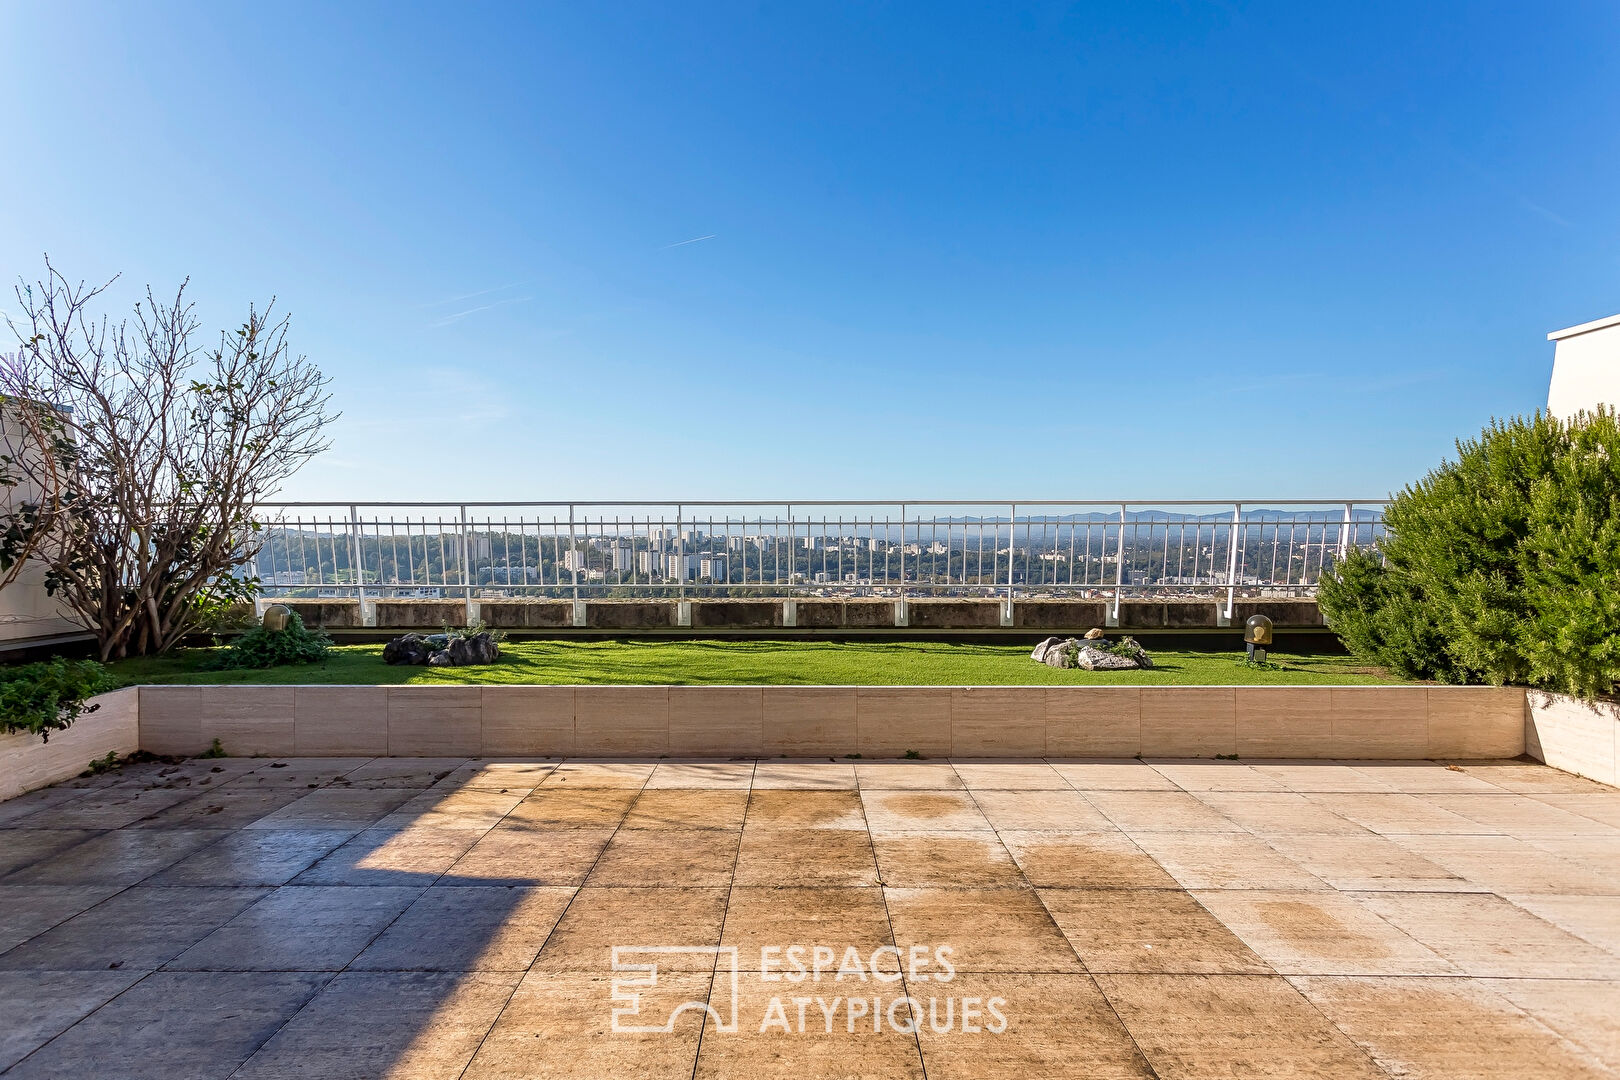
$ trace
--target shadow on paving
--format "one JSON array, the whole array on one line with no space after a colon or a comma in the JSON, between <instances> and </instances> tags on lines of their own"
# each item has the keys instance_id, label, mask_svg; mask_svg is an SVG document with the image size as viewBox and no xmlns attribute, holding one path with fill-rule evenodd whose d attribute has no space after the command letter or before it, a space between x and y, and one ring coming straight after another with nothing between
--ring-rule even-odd
<instances>
[{"instance_id":1,"label":"shadow on paving","mask_svg":"<svg viewBox=\"0 0 1620 1080\"><path fill-rule=\"evenodd\" d=\"M516 769L483 787L488 777L412 761L229 759L132 768L120 775L73 782L0 805L0 902L0 997L9 1020L0 1033L0 1069L8 1077L379 1076L458 1075L512 994L573 895L577 871L522 877L498 851L512 837L489 833L549 769Z\"/></svg>"}]
</instances>

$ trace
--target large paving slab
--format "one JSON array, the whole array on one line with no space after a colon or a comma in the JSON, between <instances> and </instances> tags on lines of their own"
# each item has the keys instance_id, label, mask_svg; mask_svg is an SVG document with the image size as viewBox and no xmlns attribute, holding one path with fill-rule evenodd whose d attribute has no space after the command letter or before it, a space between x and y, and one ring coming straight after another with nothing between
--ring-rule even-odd
<instances>
[{"instance_id":1,"label":"large paving slab","mask_svg":"<svg viewBox=\"0 0 1620 1080\"><path fill-rule=\"evenodd\" d=\"M1531 763L1029 760L1022 762L450 759L233 759L145 765L60 785L0 805L0 1066L6 1077L928 1077L1591 1077L1620 1075L1620 793Z\"/></svg>"}]
</instances>

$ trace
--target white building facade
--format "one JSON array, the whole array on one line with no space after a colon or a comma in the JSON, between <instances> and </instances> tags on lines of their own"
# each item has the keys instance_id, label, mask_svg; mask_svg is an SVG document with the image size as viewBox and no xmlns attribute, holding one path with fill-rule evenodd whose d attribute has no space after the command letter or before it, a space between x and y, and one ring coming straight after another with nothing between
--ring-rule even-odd
<instances>
[{"instance_id":1,"label":"white building facade","mask_svg":"<svg viewBox=\"0 0 1620 1080\"><path fill-rule=\"evenodd\" d=\"M1567 421L1581 411L1591 411L1600 403L1612 409L1620 408L1620 314L1549 333L1548 339L1555 342L1555 355L1547 406L1549 413Z\"/></svg>"}]
</instances>

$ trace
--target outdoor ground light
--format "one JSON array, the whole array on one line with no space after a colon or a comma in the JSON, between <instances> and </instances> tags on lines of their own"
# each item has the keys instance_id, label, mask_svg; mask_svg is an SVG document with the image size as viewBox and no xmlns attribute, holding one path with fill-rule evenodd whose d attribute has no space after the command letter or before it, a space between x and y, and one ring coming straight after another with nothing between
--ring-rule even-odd
<instances>
[{"instance_id":1,"label":"outdoor ground light","mask_svg":"<svg viewBox=\"0 0 1620 1080\"><path fill-rule=\"evenodd\" d=\"M1245 623L1244 638L1246 645L1247 657L1250 662L1265 662L1267 655L1267 648L1273 641L1273 623L1269 617L1257 614L1250 617Z\"/></svg>"},{"instance_id":2,"label":"outdoor ground light","mask_svg":"<svg viewBox=\"0 0 1620 1080\"><path fill-rule=\"evenodd\" d=\"M287 629L291 614L291 609L284 605L275 604L267 606L262 617L262 627L269 631L282 631Z\"/></svg>"}]
</instances>

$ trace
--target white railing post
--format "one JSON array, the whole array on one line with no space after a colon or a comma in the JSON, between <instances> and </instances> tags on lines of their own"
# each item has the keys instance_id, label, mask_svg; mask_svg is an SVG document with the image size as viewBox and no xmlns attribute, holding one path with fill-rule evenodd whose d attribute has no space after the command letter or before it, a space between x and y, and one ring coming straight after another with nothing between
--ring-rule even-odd
<instances>
[{"instance_id":1,"label":"white railing post","mask_svg":"<svg viewBox=\"0 0 1620 1080\"><path fill-rule=\"evenodd\" d=\"M678 595L684 598L688 595L687 584L687 572L685 548L684 509L683 504L677 504L676 555L676 566L678 586Z\"/></svg>"},{"instance_id":2,"label":"white railing post","mask_svg":"<svg viewBox=\"0 0 1620 1080\"><path fill-rule=\"evenodd\" d=\"M360 527L356 504L351 504L349 508L350 528L351 566L356 586L356 595L360 606L362 621L364 617L364 588L363 584L362 549L359 531Z\"/></svg>"},{"instance_id":3,"label":"white railing post","mask_svg":"<svg viewBox=\"0 0 1620 1080\"><path fill-rule=\"evenodd\" d=\"M1229 560L1225 618L1229 624L1234 614L1239 552L1238 547L1239 540L1238 536L1242 516L1241 503L1235 503L1229 542Z\"/></svg>"},{"instance_id":4,"label":"white railing post","mask_svg":"<svg viewBox=\"0 0 1620 1080\"><path fill-rule=\"evenodd\" d=\"M576 605L580 598L578 564L580 560L576 544L576 532L575 519L576 509L575 504L569 503L569 535L570 545L566 560L571 576L573 599Z\"/></svg>"},{"instance_id":5,"label":"white railing post","mask_svg":"<svg viewBox=\"0 0 1620 1080\"><path fill-rule=\"evenodd\" d=\"M1016 504L1010 504L1009 525L1009 563L1006 590L1006 595L1010 604L1013 594L1013 572L1015 551L1016 515Z\"/></svg>"},{"instance_id":6,"label":"white railing post","mask_svg":"<svg viewBox=\"0 0 1620 1080\"><path fill-rule=\"evenodd\" d=\"M461 571L463 579L465 625L472 626L473 616L472 590L469 555L468 516L467 507L464 503L460 508Z\"/></svg>"},{"instance_id":7,"label":"white railing post","mask_svg":"<svg viewBox=\"0 0 1620 1080\"><path fill-rule=\"evenodd\" d=\"M899 605L901 615L908 619L906 578L905 571L906 539L907 503L901 502L900 507L899 577Z\"/></svg>"},{"instance_id":8,"label":"white railing post","mask_svg":"<svg viewBox=\"0 0 1620 1080\"><path fill-rule=\"evenodd\" d=\"M1121 607L1124 572L1124 537L1127 518L1127 504L1121 503L1119 514L1119 533L1116 546L1116 586L1114 591L1113 614L1113 622L1117 627L1119 620Z\"/></svg>"}]
</instances>

